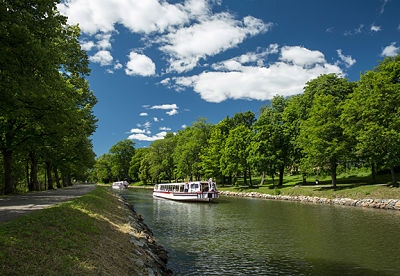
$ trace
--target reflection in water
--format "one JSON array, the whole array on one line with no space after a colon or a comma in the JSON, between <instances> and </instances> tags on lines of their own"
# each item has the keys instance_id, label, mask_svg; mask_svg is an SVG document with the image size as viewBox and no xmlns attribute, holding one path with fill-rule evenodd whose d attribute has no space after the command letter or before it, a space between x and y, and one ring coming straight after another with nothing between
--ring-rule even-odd
<instances>
[{"instance_id":1,"label":"reflection in water","mask_svg":"<svg viewBox=\"0 0 400 276\"><path fill-rule=\"evenodd\" d=\"M329 273L331 275L396 275L400 270L399 258L400 254L400 212L346 207L315 205L290 202L221 197L216 203L185 203L161 199L153 199L150 192L141 190L126 191L125 196L144 217L145 222L153 230L155 238L169 251L169 267L178 275L220 275L224 274L235 275L311 275L321 275Z\"/></svg>"}]
</instances>

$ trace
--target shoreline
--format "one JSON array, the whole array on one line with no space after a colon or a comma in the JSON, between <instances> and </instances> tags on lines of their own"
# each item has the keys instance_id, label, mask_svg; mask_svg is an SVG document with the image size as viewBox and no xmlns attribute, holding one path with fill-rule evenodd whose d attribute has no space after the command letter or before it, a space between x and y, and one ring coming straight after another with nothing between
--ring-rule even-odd
<instances>
[{"instance_id":1,"label":"shoreline","mask_svg":"<svg viewBox=\"0 0 400 276\"><path fill-rule=\"evenodd\" d=\"M132 261L141 271L136 271L139 275L145 273L149 275L173 275L173 272L167 268L168 257L166 249L158 244L150 228L145 224L141 215L137 213L132 205L122 196L116 193L113 193L117 195L121 202L122 206L130 211L130 213L127 218L130 229L129 235L130 237L129 241L135 248L133 252L131 252L133 256Z\"/></svg>"},{"instance_id":2,"label":"shoreline","mask_svg":"<svg viewBox=\"0 0 400 276\"><path fill-rule=\"evenodd\" d=\"M361 199L339 198L332 199L316 197L304 196L298 196L276 195L265 194L256 192L240 192L224 191L220 191L219 194L223 196L238 197L256 198L265 199L282 200L299 202L319 204L332 205L348 206L369 208L391 210L395 210L400 211L400 200L394 199Z\"/></svg>"}]
</instances>

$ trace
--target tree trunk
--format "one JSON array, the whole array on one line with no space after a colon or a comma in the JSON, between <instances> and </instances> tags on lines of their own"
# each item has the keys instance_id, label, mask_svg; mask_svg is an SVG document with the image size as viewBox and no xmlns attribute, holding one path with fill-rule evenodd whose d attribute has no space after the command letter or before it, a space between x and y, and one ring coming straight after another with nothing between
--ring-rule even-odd
<instances>
[{"instance_id":1,"label":"tree trunk","mask_svg":"<svg viewBox=\"0 0 400 276\"><path fill-rule=\"evenodd\" d=\"M72 186L71 177L70 179L70 175L68 172L66 175L67 186Z\"/></svg>"},{"instance_id":2,"label":"tree trunk","mask_svg":"<svg viewBox=\"0 0 400 276\"><path fill-rule=\"evenodd\" d=\"M390 171L391 169L392 183L394 187L398 187L398 184L396 178L395 171L394 167L391 167Z\"/></svg>"},{"instance_id":3,"label":"tree trunk","mask_svg":"<svg viewBox=\"0 0 400 276\"><path fill-rule=\"evenodd\" d=\"M34 152L30 152L29 157L30 155L31 168L30 175L30 179L33 192L34 191L39 191L40 189L37 175L38 167L36 156Z\"/></svg>"},{"instance_id":4,"label":"tree trunk","mask_svg":"<svg viewBox=\"0 0 400 276\"><path fill-rule=\"evenodd\" d=\"M303 185L306 185L307 183L306 178L306 174L302 174L302 181Z\"/></svg>"},{"instance_id":5,"label":"tree trunk","mask_svg":"<svg viewBox=\"0 0 400 276\"><path fill-rule=\"evenodd\" d=\"M376 169L375 162L373 161L371 161L371 169L372 183L375 184L377 183L376 178Z\"/></svg>"},{"instance_id":6,"label":"tree trunk","mask_svg":"<svg viewBox=\"0 0 400 276\"><path fill-rule=\"evenodd\" d=\"M283 186L283 180L284 170L284 166L281 166L279 169L279 182L278 186L280 187Z\"/></svg>"},{"instance_id":7,"label":"tree trunk","mask_svg":"<svg viewBox=\"0 0 400 276\"><path fill-rule=\"evenodd\" d=\"M5 194L9 194L14 193L15 189L14 184L12 173L12 154L13 154L12 150L7 149L3 149L2 151L3 159L4 179L5 188L4 192Z\"/></svg>"},{"instance_id":8,"label":"tree trunk","mask_svg":"<svg viewBox=\"0 0 400 276\"><path fill-rule=\"evenodd\" d=\"M44 171L44 190L47 190L47 168L45 168Z\"/></svg>"},{"instance_id":9,"label":"tree trunk","mask_svg":"<svg viewBox=\"0 0 400 276\"><path fill-rule=\"evenodd\" d=\"M247 170L245 167L244 172L244 183L242 184L247 185Z\"/></svg>"},{"instance_id":10,"label":"tree trunk","mask_svg":"<svg viewBox=\"0 0 400 276\"><path fill-rule=\"evenodd\" d=\"M250 166L249 168L249 173L248 171L249 175L250 187L254 186L252 184L251 170Z\"/></svg>"},{"instance_id":11,"label":"tree trunk","mask_svg":"<svg viewBox=\"0 0 400 276\"><path fill-rule=\"evenodd\" d=\"M27 159L26 162L26 181L28 182L26 182L28 189L28 191L32 191L33 190L31 184L29 173L29 159Z\"/></svg>"},{"instance_id":12,"label":"tree trunk","mask_svg":"<svg viewBox=\"0 0 400 276\"><path fill-rule=\"evenodd\" d=\"M58 173L58 169L55 167L53 167L54 175L56 183L56 186L58 189L62 188L60 180Z\"/></svg>"},{"instance_id":13,"label":"tree trunk","mask_svg":"<svg viewBox=\"0 0 400 276\"><path fill-rule=\"evenodd\" d=\"M46 164L47 175L48 183L48 188L49 190L53 190L54 189L53 182L52 173L51 162L47 161Z\"/></svg>"},{"instance_id":14,"label":"tree trunk","mask_svg":"<svg viewBox=\"0 0 400 276\"><path fill-rule=\"evenodd\" d=\"M333 187L336 187L337 182L336 177L337 164L335 163L331 165L331 175L332 183Z\"/></svg>"},{"instance_id":15,"label":"tree trunk","mask_svg":"<svg viewBox=\"0 0 400 276\"><path fill-rule=\"evenodd\" d=\"M260 181L260 186L263 186L265 178L265 171L263 171L262 174L261 183Z\"/></svg>"},{"instance_id":16,"label":"tree trunk","mask_svg":"<svg viewBox=\"0 0 400 276\"><path fill-rule=\"evenodd\" d=\"M65 173L62 171L61 172L62 186L65 187L67 187L68 186Z\"/></svg>"},{"instance_id":17,"label":"tree trunk","mask_svg":"<svg viewBox=\"0 0 400 276\"><path fill-rule=\"evenodd\" d=\"M275 188L275 183L274 174L271 174L272 182L273 188Z\"/></svg>"}]
</instances>

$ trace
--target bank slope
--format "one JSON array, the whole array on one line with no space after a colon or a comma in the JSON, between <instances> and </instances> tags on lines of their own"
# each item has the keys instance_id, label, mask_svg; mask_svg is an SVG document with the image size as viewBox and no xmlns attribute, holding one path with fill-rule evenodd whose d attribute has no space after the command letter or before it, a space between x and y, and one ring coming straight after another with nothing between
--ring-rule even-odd
<instances>
[{"instance_id":1,"label":"bank slope","mask_svg":"<svg viewBox=\"0 0 400 276\"><path fill-rule=\"evenodd\" d=\"M77 199L15 219L6 223L0 224L0 275L52 275L56 274L71 275L139 275L145 267L139 267L135 261L139 257L134 253L137 246L132 243L129 233L133 230L126 218L132 215L131 211L123 205L118 197L106 189L101 187L86 195Z\"/></svg>"}]
</instances>

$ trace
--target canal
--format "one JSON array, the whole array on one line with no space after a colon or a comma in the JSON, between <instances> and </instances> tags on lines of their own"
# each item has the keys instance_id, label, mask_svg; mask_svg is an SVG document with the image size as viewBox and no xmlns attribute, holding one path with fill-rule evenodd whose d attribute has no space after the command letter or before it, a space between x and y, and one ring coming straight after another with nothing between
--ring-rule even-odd
<instances>
[{"instance_id":1,"label":"canal","mask_svg":"<svg viewBox=\"0 0 400 276\"><path fill-rule=\"evenodd\" d=\"M316 205L294 202L226 197L220 197L216 203L184 203L161 199L153 199L151 191L138 189L124 192L125 197L144 218L145 223L150 227L159 243L167 249L169 257L168 267L177 275L400 275L400 211L366 209L351 207Z\"/></svg>"}]
</instances>

